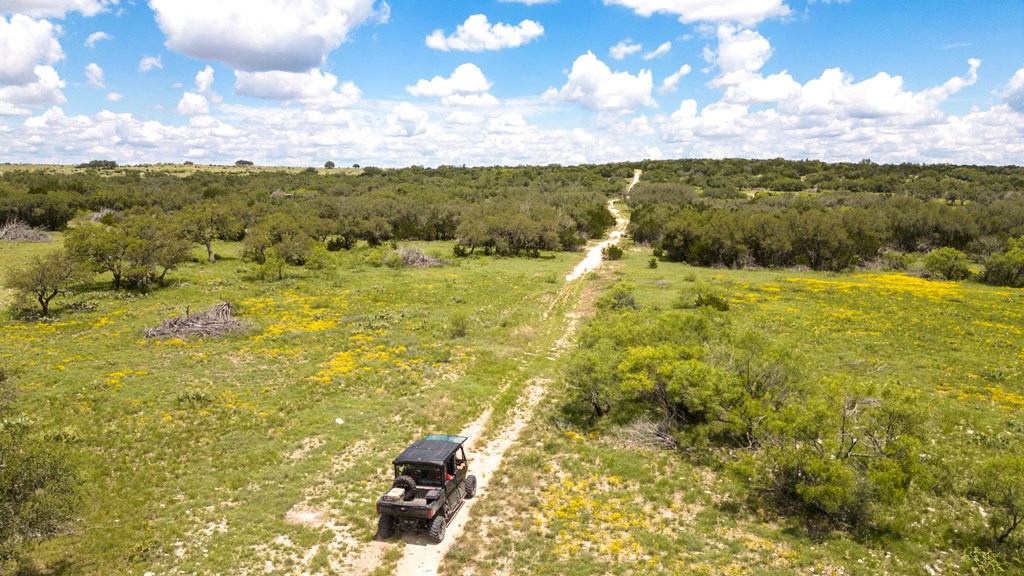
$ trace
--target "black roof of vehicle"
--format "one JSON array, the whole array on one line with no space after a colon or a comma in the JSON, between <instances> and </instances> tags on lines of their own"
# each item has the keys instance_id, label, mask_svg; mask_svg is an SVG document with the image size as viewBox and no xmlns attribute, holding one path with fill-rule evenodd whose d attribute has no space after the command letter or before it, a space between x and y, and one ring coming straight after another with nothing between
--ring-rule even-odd
<instances>
[{"instance_id":1,"label":"black roof of vehicle","mask_svg":"<svg viewBox=\"0 0 1024 576\"><path fill-rule=\"evenodd\" d=\"M426 464L440 466L457 450L467 441L467 437L452 435L431 434L408 447L392 462L397 465L410 464Z\"/></svg>"}]
</instances>

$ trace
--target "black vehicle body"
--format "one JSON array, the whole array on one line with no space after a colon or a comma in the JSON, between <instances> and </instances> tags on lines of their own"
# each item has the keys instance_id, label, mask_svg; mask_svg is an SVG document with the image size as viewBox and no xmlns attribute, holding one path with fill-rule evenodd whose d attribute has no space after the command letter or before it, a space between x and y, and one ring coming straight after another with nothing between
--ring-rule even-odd
<instances>
[{"instance_id":1,"label":"black vehicle body","mask_svg":"<svg viewBox=\"0 0 1024 576\"><path fill-rule=\"evenodd\" d=\"M377 501L377 511L380 516L378 534L384 538L390 537L395 530L410 531L428 531L432 539L438 542L442 540L447 523L461 508L466 498L470 498L475 494L476 478L468 473L468 463L463 446L467 437L433 434L409 446L393 462L395 479L391 490Z\"/></svg>"}]
</instances>

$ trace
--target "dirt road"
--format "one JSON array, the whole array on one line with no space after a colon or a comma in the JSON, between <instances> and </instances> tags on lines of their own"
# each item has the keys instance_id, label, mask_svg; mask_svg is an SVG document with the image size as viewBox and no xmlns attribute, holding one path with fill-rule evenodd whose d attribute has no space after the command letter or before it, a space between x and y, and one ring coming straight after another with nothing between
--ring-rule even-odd
<instances>
[{"instance_id":1,"label":"dirt road","mask_svg":"<svg viewBox=\"0 0 1024 576\"><path fill-rule=\"evenodd\" d=\"M474 521L473 510L476 503L487 498L489 483L500 467L505 454L518 440L522 432L532 419L536 408L546 395L548 381L540 378L531 381L517 401L513 418L491 440L481 445L476 444L491 416L490 408L459 433L468 437L467 453L472 455L472 472L478 477L477 497L466 501L462 509L447 527L445 541L435 545L422 535L402 535L403 549L395 573L399 575L435 576L446 554L464 533L467 524ZM609 245L619 243L628 223L611 202L609 208L617 220L615 227L607 239L589 248L585 257L566 278L566 285L561 290L568 295L571 283L600 267L602 262L602 250ZM391 544L375 540L365 545L358 556L344 563L348 574L368 574L378 567L385 552ZM548 358L554 359L560 356L571 341L577 326L577 314L575 310L566 314L561 336L551 349ZM640 177L637 173L634 182Z\"/></svg>"}]
</instances>

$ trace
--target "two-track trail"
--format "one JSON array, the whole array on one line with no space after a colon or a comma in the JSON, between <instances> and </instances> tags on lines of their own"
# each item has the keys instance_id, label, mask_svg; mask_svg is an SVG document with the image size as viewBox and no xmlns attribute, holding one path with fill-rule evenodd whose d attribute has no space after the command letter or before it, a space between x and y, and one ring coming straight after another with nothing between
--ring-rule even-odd
<instances>
[{"instance_id":1,"label":"two-track trail","mask_svg":"<svg viewBox=\"0 0 1024 576\"><path fill-rule=\"evenodd\" d=\"M473 518L473 510L476 503L487 498L490 481L498 471L506 452L515 445L523 431L532 419L537 407L547 393L548 380L544 375L531 378L516 401L511 417L487 440L480 439L492 416L490 407L459 433L468 437L466 448L471 460L471 472L477 476L478 482L477 494L474 498L466 501L462 509L447 526L445 541L435 545L422 535L401 535L403 550L394 573L400 576L413 575L436 575L443 559L451 548L462 536L468 523L478 520ZM610 202L609 207L616 219L616 226L607 239L589 248L585 257L566 278L566 282L555 301L564 304L578 292L572 289L573 282L602 266L602 249L620 241L628 222ZM378 567L391 544L375 540L366 544L358 556L346 562L349 574L368 574ZM577 303L565 313L560 336L547 353L546 359L555 360L567 349L578 326ZM550 315L553 305L544 315Z\"/></svg>"}]
</instances>

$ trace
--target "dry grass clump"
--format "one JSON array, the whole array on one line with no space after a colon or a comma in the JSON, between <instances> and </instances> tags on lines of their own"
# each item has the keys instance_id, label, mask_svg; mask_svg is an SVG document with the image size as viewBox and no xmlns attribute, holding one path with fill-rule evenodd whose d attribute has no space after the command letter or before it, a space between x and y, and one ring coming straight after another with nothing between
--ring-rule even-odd
<instances>
[{"instance_id":1,"label":"dry grass clump","mask_svg":"<svg viewBox=\"0 0 1024 576\"><path fill-rule=\"evenodd\" d=\"M179 338L198 337L214 337L221 336L244 329L244 323L233 316L230 303L224 302L195 314L190 314L187 308L185 317L176 317L165 320L159 326L145 330L145 337L150 338L175 337Z\"/></svg>"},{"instance_id":2,"label":"dry grass clump","mask_svg":"<svg viewBox=\"0 0 1024 576\"><path fill-rule=\"evenodd\" d=\"M0 241L21 242L48 242L52 240L47 232L32 228L26 224L16 220L11 220L0 227Z\"/></svg>"},{"instance_id":3,"label":"dry grass clump","mask_svg":"<svg viewBox=\"0 0 1024 576\"><path fill-rule=\"evenodd\" d=\"M674 450L678 448L678 444L669 432L669 425L664 422L655 422L649 419L643 418L621 427L617 435L618 440L627 446L654 449Z\"/></svg>"}]
</instances>

